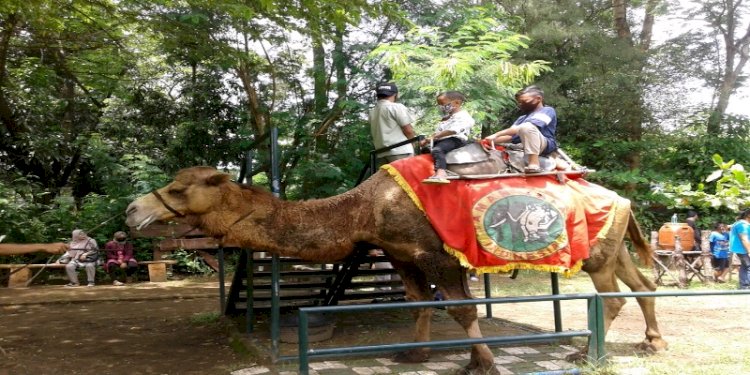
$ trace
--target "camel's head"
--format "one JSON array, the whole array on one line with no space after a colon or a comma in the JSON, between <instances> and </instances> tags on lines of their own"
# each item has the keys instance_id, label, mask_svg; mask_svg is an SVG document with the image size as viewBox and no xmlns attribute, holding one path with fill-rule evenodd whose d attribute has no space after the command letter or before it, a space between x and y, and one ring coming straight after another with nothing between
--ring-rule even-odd
<instances>
[{"instance_id":1,"label":"camel's head","mask_svg":"<svg viewBox=\"0 0 750 375\"><path fill-rule=\"evenodd\" d=\"M140 229L157 220L166 220L181 216L189 217L200 216L213 210L219 203L222 195L220 192L221 186L229 182L229 175L210 167L193 167L179 171L173 182L155 191L138 198L129 205L126 210L127 217L126 224L130 226L135 226Z\"/></svg>"}]
</instances>

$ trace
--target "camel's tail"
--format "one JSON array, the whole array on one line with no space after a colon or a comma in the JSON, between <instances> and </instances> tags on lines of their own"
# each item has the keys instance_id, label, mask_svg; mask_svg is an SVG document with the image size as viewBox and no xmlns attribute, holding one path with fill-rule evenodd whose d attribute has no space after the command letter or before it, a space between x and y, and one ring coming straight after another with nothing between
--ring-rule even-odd
<instances>
[{"instance_id":1,"label":"camel's tail","mask_svg":"<svg viewBox=\"0 0 750 375\"><path fill-rule=\"evenodd\" d=\"M627 234L634 246L642 263L646 266L652 266L652 260L653 250L650 244L646 239L643 234L632 210L630 210L630 216L628 221Z\"/></svg>"}]
</instances>

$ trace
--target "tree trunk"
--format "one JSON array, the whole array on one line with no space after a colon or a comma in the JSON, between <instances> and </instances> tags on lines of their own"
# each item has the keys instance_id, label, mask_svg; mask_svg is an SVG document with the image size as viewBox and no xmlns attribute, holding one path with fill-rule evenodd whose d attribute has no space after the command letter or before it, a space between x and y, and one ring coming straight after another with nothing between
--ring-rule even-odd
<instances>
[{"instance_id":1,"label":"tree trunk","mask_svg":"<svg viewBox=\"0 0 750 375\"><path fill-rule=\"evenodd\" d=\"M11 138L15 138L16 134L22 130L16 120L12 109L5 96L4 90L7 65L7 58L10 46L10 41L15 31L18 20L15 14L8 15L7 21L2 26L2 31L0 34L0 121L5 127Z\"/></svg>"},{"instance_id":2,"label":"tree trunk","mask_svg":"<svg viewBox=\"0 0 750 375\"><path fill-rule=\"evenodd\" d=\"M720 134L721 130L721 125L732 94L737 86L737 82L749 58L750 38L750 25L743 36L736 40L735 37L737 27L738 15L737 8L741 3L728 0L723 2L723 9L719 9L717 13L713 13L714 25L722 33L725 49L724 54L726 59L724 63L724 69L719 86L715 90L718 99L711 111L707 125L707 134Z\"/></svg>"},{"instance_id":3,"label":"tree trunk","mask_svg":"<svg viewBox=\"0 0 750 375\"><path fill-rule=\"evenodd\" d=\"M633 142L640 142L643 134L642 124L645 117L645 111L642 100L643 92L641 83L637 81L631 89L627 90L628 94L623 104L628 107L627 116L623 118L623 125L627 133L627 140ZM647 3L646 10L647 14L644 20L643 29L638 45L638 49L642 54L635 56L630 63L629 69L637 76L641 73L645 64L645 53L650 46L653 26L654 22L653 11L659 0L651 0ZM627 17L629 0L613 0L613 11L614 25L617 37L624 45L635 46ZM641 167L641 155L640 150L632 150L625 158L625 162L629 170L633 171ZM633 192L637 187L635 183L628 183L625 187L626 192Z\"/></svg>"},{"instance_id":4,"label":"tree trunk","mask_svg":"<svg viewBox=\"0 0 750 375\"><path fill-rule=\"evenodd\" d=\"M321 27L317 20L311 20L309 25L310 29L310 34L312 41L313 63L312 76L314 84L313 90L313 111L315 119L322 120L328 108L328 90L326 68L326 53L323 40ZM327 132L323 132L316 135L314 142L317 149L322 153L326 153L330 147Z\"/></svg>"},{"instance_id":5,"label":"tree trunk","mask_svg":"<svg viewBox=\"0 0 750 375\"><path fill-rule=\"evenodd\" d=\"M265 111L262 107L262 105L255 87L255 78L250 71L251 69L247 62L244 61L239 64L235 70L238 77L242 82L244 91L247 96L247 109L250 115L251 121L251 126L253 127L254 133L257 137L264 135L269 130Z\"/></svg>"},{"instance_id":6,"label":"tree trunk","mask_svg":"<svg viewBox=\"0 0 750 375\"><path fill-rule=\"evenodd\" d=\"M629 2L629 0L613 0L613 9L614 27L619 39L628 41L632 46L632 37L631 33L630 26L627 19L627 13Z\"/></svg>"},{"instance_id":7,"label":"tree trunk","mask_svg":"<svg viewBox=\"0 0 750 375\"><path fill-rule=\"evenodd\" d=\"M335 67L336 77L336 86L337 100L341 101L345 99L347 94L347 79L346 72L347 64L346 55L344 51L344 31L337 27L336 32L336 37L334 41L334 48L333 63Z\"/></svg>"},{"instance_id":8,"label":"tree trunk","mask_svg":"<svg viewBox=\"0 0 750 375\"><path fill-rule=\"evenodd\" d=\"M313 67L312 72L314 84L313 102L314 106L314 112L318 115L323 114L327 108L327 103L328 99L327 94L325 54L324 43L321 35L321 31L317 23L318 22L311 22L311 30L313 61Z\"/></svg>"},{"instance_id":9,"label":"tree trunk","mask_svg":"<svg viewBox=\"0 0 750 375\"><path fill-rule=\"evenodd\" d=\"M655 14L656 8L661 0L649 0L646 4L644 21L640 38L639 45L641 50L645 52L649 50L651 45L653 34L653 28L655 21Z\"/></svg>"}]
</instances>

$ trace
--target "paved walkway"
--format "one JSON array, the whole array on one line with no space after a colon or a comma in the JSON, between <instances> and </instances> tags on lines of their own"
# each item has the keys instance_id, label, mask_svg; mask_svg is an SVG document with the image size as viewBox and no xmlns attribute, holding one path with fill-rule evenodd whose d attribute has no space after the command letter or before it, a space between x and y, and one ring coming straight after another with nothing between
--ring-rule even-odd
<instances>
[{"instance_id":1,"label":"paved walkway","mask_svg":"<svg viewBox=\"0 0 750 375\"><path fill-rule=\"evenodd\" d=\"M429 362L417 364L408 364L394 363L390 359L378 357L361 359L332 360L312 362L309 371L310 375L334 375L355 374L360 375L389 374L425 375L452 374L468 363L470 354L466 351L460 352L434 352ZM570 374L575 373L576 365L564 360L567 355L576 351L573 347L565 345L542 345L538 346L518 346L493 348L496 366L502 374L522 374L563 373L567 370ZM300 373L296 364L289 364L271 368L263 366L254 366L232 372L231 375L249 375L277 373L283 375L291 375Z\"/></svg>"},{"instance_id":2,"label":"paved walkway","mask_svg":"<svg viewBox=\"0 0 750 375\"><path fill-rule=\"evenodd\" d=\"M469 363L470 348L434 350L428 362L413 364L396 363L390 360L390 354L359 355L355 358L310 359L309 373L316 375L334 375L355 374L359 375L382 374L404 374L419 375L452 374ZM376 345L399 342L399 338L408 338L412 335L413 325L410 314L397 311L383 311L358 314L338 314L335 319L334 341L327 340L310 344L310 349L351 346ZM491 347L495 357L496 368L503 374L522 374L563 373L567 370L576 370L577 365L564 359L578 350L570 345L551 344L509 345ZM542 332L537 328L496 319L480 319L480 326L485 336L506 336L531 335ZM465 338L465 333L444 310L436 310L432 320L432 340L441 340ZM278 363L273 366L256 365L233 371L232 375L279 374L291 375L299 373L299 363ZM270 352L269 335L265 326L253 332L252 340L241 340L257 351ZM282 343L280 347L281 356L296 356L298 351L297 344Z\"/></svg>"}]
</instances>

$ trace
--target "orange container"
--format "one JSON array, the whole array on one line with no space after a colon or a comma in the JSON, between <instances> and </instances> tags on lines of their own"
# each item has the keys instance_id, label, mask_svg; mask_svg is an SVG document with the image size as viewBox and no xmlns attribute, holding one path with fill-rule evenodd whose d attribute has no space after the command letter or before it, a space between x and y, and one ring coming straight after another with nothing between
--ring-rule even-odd
<instances>
[{"instance_id":1,"label":"orange container","mask_svg":"<svg viewBox=\"0 0 750 375\"><path fill-rule=\"evenodd\" d=\"M692 251L694 243L693 230L687 223L665 223L660 229L658 233L658 244L660 249L667 250L675 250L675 236L679 236L679 241L683 251Z\"/></svg>"}]
</instances>

